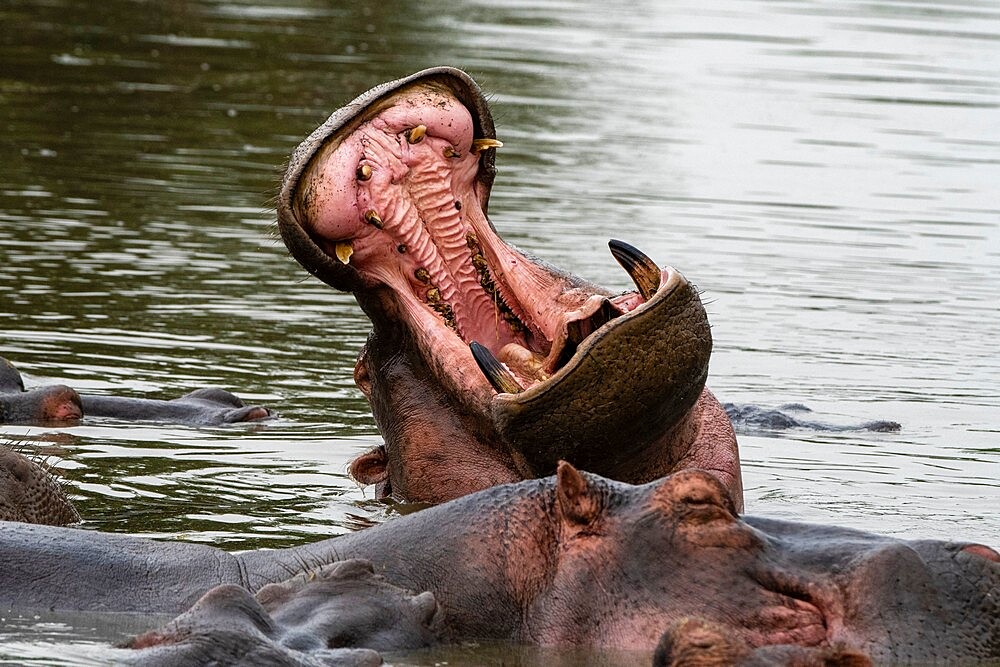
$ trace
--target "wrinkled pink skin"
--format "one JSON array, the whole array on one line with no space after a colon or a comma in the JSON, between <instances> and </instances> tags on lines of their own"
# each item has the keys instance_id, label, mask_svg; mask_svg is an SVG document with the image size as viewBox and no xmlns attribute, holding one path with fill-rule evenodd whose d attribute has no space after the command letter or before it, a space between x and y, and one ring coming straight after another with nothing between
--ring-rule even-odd
<instances>
[{"instance_id":1,"label":"wrinkled pink skin","mask_svg":"<svg viewBox=\"0 0 1000 667\"><path fill-rule=\"evenodd\" d=\"M369 401L386 445L361 456L352 464L351 473L360 482L377 485L378 493L416 501L440 502L497 484L551 474L558 460L566 459L626 482L646 482L677 470L697 467L712 471L743 506L737 444L727 415L704 385L711 345L707 319L696 292L673 268L661 271L661 288L648 304L636 291L618 295L525 255L499 238L486 214L493 173L493 148L477 151L473 140L496 137L480 90L464 73L442 67L378 87L338 111L294 152L278 202L279 228L291 252L305 268L335 288L352 291L374 327L355 369L355 380ZM526 390L523 394L498 394L475 364L468 347L473 340L488 348ZM587 361L596 357L616 367L609 373ZM419 140L411 143L410 133L421 127Z\"/></svg>"}]
</instances>

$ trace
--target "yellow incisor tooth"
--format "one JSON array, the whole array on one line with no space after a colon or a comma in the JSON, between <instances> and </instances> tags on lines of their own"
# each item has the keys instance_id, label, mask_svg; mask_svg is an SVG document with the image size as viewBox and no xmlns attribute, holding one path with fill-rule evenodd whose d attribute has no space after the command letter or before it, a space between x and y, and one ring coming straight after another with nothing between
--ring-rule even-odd
<instances>
[{"instance_id":1,"label":"yellow incisor tooth","mask_svg":"<svg viewBox=\"0 0 1000 667\"><path fill-rule=\"evenodd\" d=\"M372 210L368 210L363 216L366 222L374 227L378 229L383 229L383 221L376 211Z\"/></svg>"},{"instance_id":2,"label":"yellow incisor tooth","mask_svg":"<svg viewBox=\"0 0 1000 667\"><path fill-rule=\"evenodd\" d=\"M343 241L337 243L335 247L336 256L344 265L348 264L353 252L353 247L350 241Z\"/></svg>"},{"instance_id":3,"label":"yellow incisor tooth","mask_svg":"<svg viewBox=\"0 0 1000 667\"><path fill-rule=\"evenodd\" d=\"M426 126L421 124L414 127L406 134L408 143L413 144L419 143L425 135L427 130Z\"/></svg>"},{"instance_id":4,"label":"yellow incisor tooth","mask_svg":"<svg viewBox=\"0 0 1000 667\"><path fill-rule=\"evenodd\" d=\"M475 139L472 143L472 151L477 153L485 149L492 148L498 148L503 146L503 144L500 140L485 138Z\"/></svg>"}]
</instances>

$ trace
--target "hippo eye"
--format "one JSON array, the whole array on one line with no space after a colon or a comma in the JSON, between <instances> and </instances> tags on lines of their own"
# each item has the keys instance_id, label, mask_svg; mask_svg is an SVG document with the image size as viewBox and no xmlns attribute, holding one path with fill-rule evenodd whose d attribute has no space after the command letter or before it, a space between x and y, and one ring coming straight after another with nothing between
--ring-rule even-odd
<instances>
[{"instance_id":1,"label":"hippo eye","mask_svg":"<svg viewBox=\"0 0 1000 667\"><path fill-rule=\"evenodd\" d=\"M692 489L689 493L685 494L680 500L685 504L694 507L702 508L707 506L716 505L717 503L712 495L708 493L702 493L703 489Z\"/></svg>"}]
</instances>

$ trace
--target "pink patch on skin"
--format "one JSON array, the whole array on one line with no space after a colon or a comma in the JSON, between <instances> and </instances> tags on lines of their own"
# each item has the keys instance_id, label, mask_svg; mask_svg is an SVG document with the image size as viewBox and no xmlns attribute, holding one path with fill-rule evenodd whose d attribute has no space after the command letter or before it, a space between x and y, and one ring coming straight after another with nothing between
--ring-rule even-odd
<instances>
[{"instance_id":1,"label":"pink patch on skin","mask_svg":"<svg viewBox=\"0 0 1000 667\"><path fill-rule=\"evenodd\" d=\"M993 549L984 545L976 544L972 544L962 548L962 552L967 552L986 559L993 562L1000 563L1000 553Z\"/></svg>"},{"instance_id":2,"label":"pink patch on skin","mask_svg":"<svg viewBox=\"0 0 1000 667\"><path fill-rule=\"evenodd\" d=\"M253 421L265 419L270 416L270 412L268 409L261 407L255 407L246 414L244 421Z\"/></svg>"},{"instance_id":3,"label":"pink patch on skin","mask_svg":"<svg viewBox=\"0 0 1000 667\"><path fill-rule=\"evenodd\" d=\"M60 421L72 421L81 419L83 415L82 410L76 398L75 391L67 390L46 398L43 402L42 407L44 418Z\"/></svg>"}]
</instances>

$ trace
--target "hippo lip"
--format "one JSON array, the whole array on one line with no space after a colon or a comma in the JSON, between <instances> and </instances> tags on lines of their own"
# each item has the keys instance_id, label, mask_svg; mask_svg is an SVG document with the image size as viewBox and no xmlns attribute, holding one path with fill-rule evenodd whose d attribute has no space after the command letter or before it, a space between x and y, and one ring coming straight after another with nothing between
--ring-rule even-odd
<instances>
[{"instance_id":1,"label":"hippo lip","mask_svg":"<svg viewBox=\"0 0 1000 667\"><path fill-rule=\"evenodd\" d=\"M701 350L684 370L685 388L676 392L652 379L643 386L644 395L609 421L642 419L644 412L659 418L657 404L671 403L670 418L655 421L664 430L695 402L704 385L711 343L704 311L694 289L674 268L663 269L656 292L618 294L552 268L501 241L486 214L494 173L494 148L500 145L484 97L468 74L449 68L435 68L374 88L337 112L298 147L292 157L278 201L279 230L291 253L308 271L336 289L353 292L368 315L407 329L426 366L469 411L489 415L509 442L536 437L524 424L536 407L561 391L564 402L585 393L600 412L616 400L596 382L569 382L584 371L600 376L600 350L632 325L636 344L656 350L656 341L673 335L656 327L681 306L697 313L693 341ZM514 382L498 386L496 378L477 372L470 343L509 375ZM615 369L623 373L644 373L651 361L637 350L618 349L617 357L626 361Z\"/></svg>"},{"instance_id":2,"label":"hippo lip","mask_svg":"<svg viewBox=\"0 0 1000 667\"><path fill-rule=\"evenodd\" d=\"M557 367L554 373L545 380L536 383L517 393L499 393L495 399L496 403L503 406L522 405L542 399L582 365L592 358L590 352L605 338L625 326L630 319L655 316L656 311L669 309L671 296L674 291L688 285L683 276L670 266L661 271L660 287L649 301L636 303L634 292L609 301L619 314L610 318L591 333L578 342L568 335L562 335L554 347L561 350L560 356L569 360ZM590 324L600 321L601 315L567 321L568 325L584 322ZM642 355L642 350L636 350L637 358Z\"/></svg>"}]
</instances>

